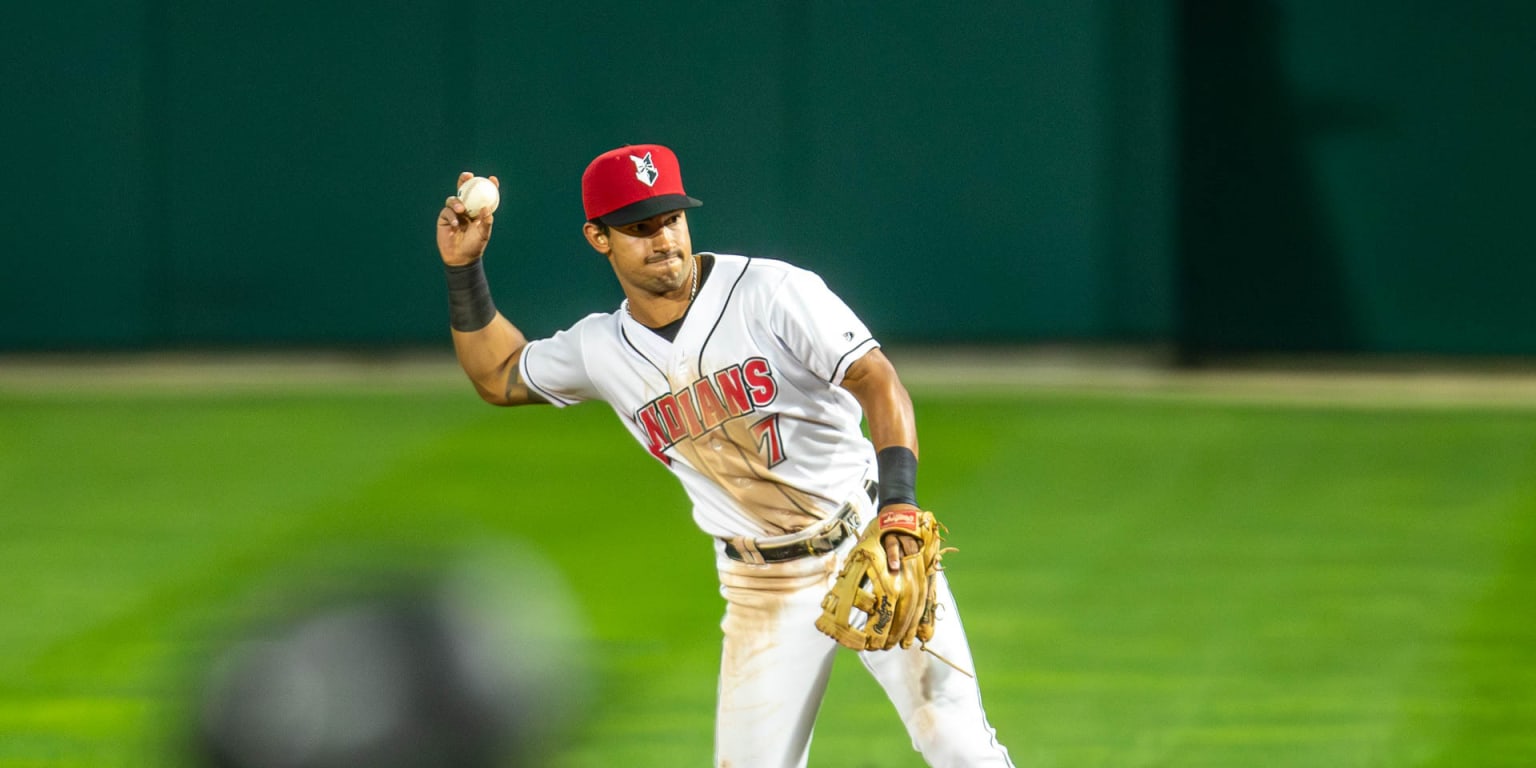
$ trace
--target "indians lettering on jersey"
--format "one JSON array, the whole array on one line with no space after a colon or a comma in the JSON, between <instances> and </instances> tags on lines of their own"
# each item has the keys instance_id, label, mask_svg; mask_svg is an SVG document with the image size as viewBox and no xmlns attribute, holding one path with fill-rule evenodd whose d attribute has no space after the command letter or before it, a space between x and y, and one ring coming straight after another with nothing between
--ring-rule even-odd
<instances>
[{"instance_id":1,"label":"indians lettering on jersey","mask_svg":"<svg viewBox=\"0 0 1536 768\"><path fill-rule=\"evenodd\" d=\"M647 434L647 449L662 462L670 464L671 459L664 451L685 439L698 439L730 420L757 413L759 408L769 405L777 397L778 387L767 361L759 356L740 364L728 367L700 378L686 386L655 399L641 407L634 418ZM769 467L782 461L782 445L770 444Z\"/></svg>"},{"instance_id":2,"label":"indians lettering on jersey","mask_svg":"<svg viewBox=\"0 0 1536 768\"><path fill-rule=\"evenodd\" d=\"M673 383L672 391L643 405L634 416L646 436L647 450L670 467L673 458L665 452L671 448L691 467L711 479L764 525L769 534L795 531L822 517L815 497L778 476L772 469L787 460L777 413L765 413L763 409L772 404L779 395L779 385L766 358L753 357L738 365L729 366L686 383Z\"/></svg>"}]
</instances>

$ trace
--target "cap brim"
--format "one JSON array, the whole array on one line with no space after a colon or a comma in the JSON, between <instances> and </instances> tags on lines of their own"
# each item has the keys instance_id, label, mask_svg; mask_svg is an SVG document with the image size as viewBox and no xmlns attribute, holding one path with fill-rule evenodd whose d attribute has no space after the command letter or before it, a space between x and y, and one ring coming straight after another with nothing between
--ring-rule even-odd
<instances>
[{"instance_id":1,"label":"cap brim","mask_svg":"<svg viewBox=\"0 0 1536 768\"><path fill-rule=\"evenodd\" d=\"M670 194L656 196L639 201L597 218L600 223L610 226L622 226L653 217L668 212L702 206L703 202L685 195Z\"/></svg>"}]
</instances>

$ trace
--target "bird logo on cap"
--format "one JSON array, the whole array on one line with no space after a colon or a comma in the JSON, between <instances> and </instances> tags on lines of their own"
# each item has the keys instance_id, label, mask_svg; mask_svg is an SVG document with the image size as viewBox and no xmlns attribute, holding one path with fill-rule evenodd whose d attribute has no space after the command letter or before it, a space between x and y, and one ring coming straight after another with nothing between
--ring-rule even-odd
<instances>
[{"instance_id":1,"label":"bird logo on cap","mask_svg":"<svg viewBox=\"0 0 1536 768\"><path fill-rule=\"evenodd\" d=\"M643 158L630 155L629 158L635 165L637 179L649 187L653 186L659 175L658 171L653 161L651 152L647 152Z\"/></svg>"}]
</instances>

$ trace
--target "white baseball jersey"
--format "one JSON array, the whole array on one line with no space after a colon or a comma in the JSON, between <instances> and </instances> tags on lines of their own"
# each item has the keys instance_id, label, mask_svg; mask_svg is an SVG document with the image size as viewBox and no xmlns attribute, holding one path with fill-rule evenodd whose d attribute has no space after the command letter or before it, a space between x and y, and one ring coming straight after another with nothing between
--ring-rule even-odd
<instances>
[{"instance_id":1,"label":"white baseball jersey","mask_svg":"<svg viewBox=\"0 0 1536 768\"><path fill-rule=\"evenodd\" d=\"M693 503L695 522L708 534L721 538L774 536L797 531L831 515L875 473L873 448L860 429L862 411L856 399L840 386L849 365L879 345L856 315L814 274L781 261L714 254L715 264L671 343L636 321L623 305L612 313L591 315L549 338L528 343L519 364L526 384L560 408L584 400L604 400L616 411L635 438L680 479Z\"/></svg>"},{"instance_id":2,"label":"white baseball jersey","mask_svg":"<svg viewBox=\"0 0 1536 768\"><path fill-rule=\"evenodd\" d=\"M672 342L639 324L623 306L613 313L589 315L569 329L525 346L519 367L528 386L559 407L590 399L607 401L638 441L680 478L693 504L696 523L717 538L774 536L797 531L831 515L850 499L866 520L871 506L863 482L876 476L874 449L861 432L862 411L856 399L839 385L851 364L878 345L855 314L814 274L779 261L714 254L714 265ZM716 549L725 608L714 764L754 768L805 768L815 710L827 682L837 643L813 626L853 538L835 552L779 563L754 565L732 560ZM1012 764L986 718L975 680L915 647L862 654L866 666L885 689L923 758L935 768L1011 768ZM967 640L942 572L933 585L943 610L927 648L965 668L974 668Z\"/></svg>"}]
</instances>

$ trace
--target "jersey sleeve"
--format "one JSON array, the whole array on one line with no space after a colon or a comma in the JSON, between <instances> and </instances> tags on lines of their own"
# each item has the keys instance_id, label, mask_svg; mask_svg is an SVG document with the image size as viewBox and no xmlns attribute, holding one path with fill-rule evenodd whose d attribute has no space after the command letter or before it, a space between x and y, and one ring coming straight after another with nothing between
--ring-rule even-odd
<instances>
[{"instance_id":1,"label":"jersey sleeve","mask_svg":"<svg viewBox=\"0 0 1536 768\"><path fill-rule=\"evenodd\" d=\"M520 367L525 383L552 404L561 407L592 399L599 399L599 394L586 365L584 326L593 319L589 317L571 328L558 332L551 337L529 342L522 352Z\"/></svg>"},{"instance_id":2,"label":"jersey sleeve","mask_svg":"<svg viewBox=\"0 0 1536 768\"><path fill-rule=\"evenodd\" d=\"M807 271L796 271L789 275L779 289L770 310L770 322L775 332L788 348L809 370L835 386L840 384L849 366L869 351L879 346L865 325L845 302L828 288L821 278Z\"/></svg>"}]
</instances>

